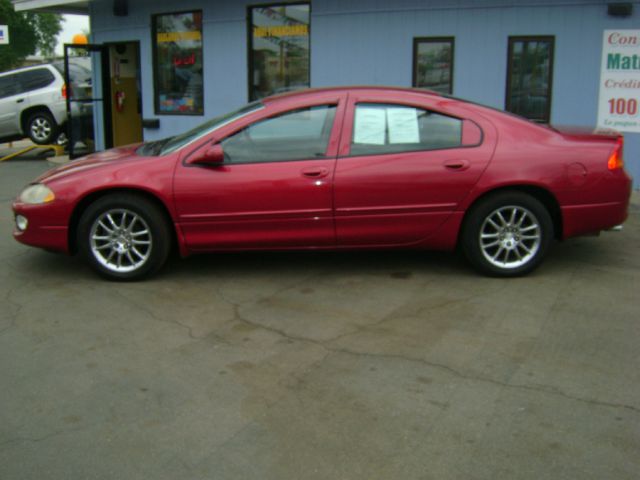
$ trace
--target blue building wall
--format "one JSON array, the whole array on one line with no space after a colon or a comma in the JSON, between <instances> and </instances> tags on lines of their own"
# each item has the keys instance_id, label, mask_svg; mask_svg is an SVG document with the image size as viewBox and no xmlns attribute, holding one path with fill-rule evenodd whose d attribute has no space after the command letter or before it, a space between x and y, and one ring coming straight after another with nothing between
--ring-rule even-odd
<instances>
[{"instance_id":1,"label":"blue building wall","mask_svg":"<svg viewBox=\"0 0 640 480\"><path fill-rule=\"evenodd\" d=\"M640 29L640 2L634 2L634 14L626 19L607 16L606 1L570 0L455 0L311 0L311 87L364 84L412 86L412 43L414 37L455 36L454 73L454 95L503 109L505 100L508 36L514 35L555 35L555 46L551 122L557 124L592 126L596 125L603 29ZM111 1L100 0L91 3L92 41L97 43L130 40L140 40L143 84L143 118L161 118L160 130L145 130L145 139L161 138L187 129L202 121L204 117L156 116L153 110L153 92L151 30L151 14L194 9L203 9L205 100L205 118L236 108L248 101L247 76L247 39L246 6L261 2L213 0L186 0L178 2L141 0L129 3L129 16L113 17ZM640 134L625 134L625 153L627 169L634 177L636 187L640 186Z\"/></svg>"}]
</instances>

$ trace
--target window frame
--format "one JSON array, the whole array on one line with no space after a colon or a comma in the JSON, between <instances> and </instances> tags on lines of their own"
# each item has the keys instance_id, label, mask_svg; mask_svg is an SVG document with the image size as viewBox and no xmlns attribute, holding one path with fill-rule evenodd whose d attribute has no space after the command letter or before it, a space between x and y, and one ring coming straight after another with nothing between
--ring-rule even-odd
<instances>
[{"instance_id":1,"label":"window frame","mask_svg":"<svg viewBox=\"0 0 640 480\"><path fill-rule=\"evenodd\" d=\"M553 97L553 87L555 52L555 35L527 35L523 36L517 35L508 37L507 63L506 91L504 108L508 112L514 114L531 121L539 124L548 125L550 121ZM530 41L543 42L549 42L551 47L550 49L548 81L548 101L545 108L543 121L531 119L511 110L511 99L512 87L511 82L513 67L513 51L515 42L532 42Z\"/></svg>"},{"instance_id":2,"label":"window frame","mask_svg":"<svg viewBox=\"0 0 640 480\"><path fill-rule=\"evenodd\" d=\"M205 65L204 44L204 13L202 9L185 10L157 13L151 15L152 54L153 92L154 115L173 116L205 116L205 93L204 70ZM157 51L158 47L157 38L157 18L164 16L186 14L200 12L202 18L201 41L201 49L202 53L201 57L203 75L202 96L202 113L195 112L191 113L179 112L163 112L159 110L158 69L158 55Z\"/></svg>"},{"instance_id":3,"label":"window frame","mask_svg":"<svg viewBox=\"0 0 640 480\"><path fill-rule=\"evenodd\" d=\"M449 73L450 78L448 95L453 95L454 75L455 51L455 36L440 36L438 37L413 37L413 51L412 74L412 87L417 88L434 91L425 87L421 87L417 85L418 63L418 46L422 43L450 43L451 49L451 59Z\"/></svg>"},{"instance_id":4,"label":"window frame","mask_svg":"<svg viewBox=\"0 0 640 480\"><path fill-rule=\"evenodd\" d=\"M254 71L253 38L253 8L263 8L275 6L286 6L307 5L309 10L308 37L308 43L309 59L307 69L308 72L309 88L311 87L311 27L312 5L311 0L300 0L290 1L284 0L279 2L275 2L252 4L246 6L247 42L247 102L262 100L257 98L252 98L252 88Z\"/></svg>"}]
</instances>

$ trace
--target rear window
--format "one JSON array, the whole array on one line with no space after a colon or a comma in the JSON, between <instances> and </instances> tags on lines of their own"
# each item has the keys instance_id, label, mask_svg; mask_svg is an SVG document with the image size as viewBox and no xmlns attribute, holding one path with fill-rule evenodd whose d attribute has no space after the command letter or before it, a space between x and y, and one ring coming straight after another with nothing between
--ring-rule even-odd
<instances>
[{"instance_id":1,"label":"rear window","mask_svg":"<svg viewBox=\"0 0 640 480\"><path fill-rule=\"evenodd\" d=\"M20 87L20 91L23 93L43 88L51 84L55 81L55 77L51 71L45 68L40 68L16 73L17 80Z\"/></svg>"}]
</instances>

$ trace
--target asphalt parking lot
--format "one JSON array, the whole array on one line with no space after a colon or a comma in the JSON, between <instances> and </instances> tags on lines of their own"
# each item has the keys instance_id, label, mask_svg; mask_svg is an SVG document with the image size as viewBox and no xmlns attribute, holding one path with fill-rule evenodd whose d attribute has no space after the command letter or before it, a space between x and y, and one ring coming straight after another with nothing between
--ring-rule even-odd
<instances>
[{"instance_id":1,"label":"asphalt parking lot","mask_svg":"<svg viewBox=\"0 0 640 480\"><path fill-rule=\"evenodd\" d=\"M147 480L238 479L640 479L640 199L637 195L624 231L557 243L543 267L527 278L504 280L479 277L456 255L418 252L226 254L174 259L160 275L143 283L121 284L100 280L79 260L24 247L13 240L10 201L26 183L48 167L43 159L0 162L0 479L143 479Z\"/></svg>"}]
</instances>

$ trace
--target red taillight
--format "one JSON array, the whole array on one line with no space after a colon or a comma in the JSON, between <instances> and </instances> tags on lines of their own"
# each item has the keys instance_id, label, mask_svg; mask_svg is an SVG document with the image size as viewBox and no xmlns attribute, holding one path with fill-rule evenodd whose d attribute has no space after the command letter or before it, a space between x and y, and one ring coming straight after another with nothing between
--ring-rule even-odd
<instances>
[{"instance_id":1,"label":"red taillight","mask_svg":"<svg viewBox=\"0 0 640 480\"><path fill-rule=\"evenodd\" d=\"M62 85L61 94L64 99L68 98L67 97L67 88L66 83Z\"/></svg>"},{"instance_id":2,"label":"red taillight","mask_svg":"<svg viewBox=\"0 0 640 480\"><path fill-rule=\"evenodd\" d=\"M611 170L622 169L624 165L623 156L623 137L619 137L617 140L616 145L608 160L608 169Z\"/></svg>"}]
</instances>

